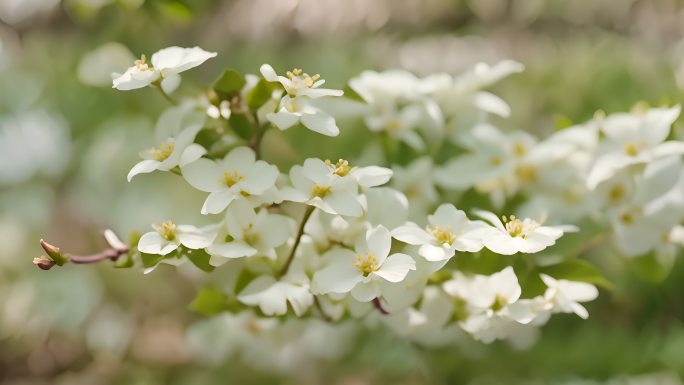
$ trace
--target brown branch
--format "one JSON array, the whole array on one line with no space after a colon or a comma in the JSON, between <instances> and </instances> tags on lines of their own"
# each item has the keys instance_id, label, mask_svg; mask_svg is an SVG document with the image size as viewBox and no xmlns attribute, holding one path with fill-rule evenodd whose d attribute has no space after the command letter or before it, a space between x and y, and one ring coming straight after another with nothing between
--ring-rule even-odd
<instances>
[{"instance_id":1,"label":"brown branch","mask_svg":"<svg viewBox=\"0 0 684 385\"><path fill-rule=\"evenodd\" d=\"M282 277L287 273L291 264L293 260L297 249L299 245L304 232L305 225L313 212L315 208L314 206L307 206L307 207L295 239L295 242L292 248L290 253L281 269L277 272L276 278L280 279Z\"/></svg>"},{"instance_id":2,"label":"brown branch","mask_svg":"<svg viewBox=\"0 0 684 385\"><path fill-rule=\"evenodd\" d=\"M91 264L106 260L116 261L120 256L129 252L129 247L119 240L117 236L110 230L105 230L105 239L109 246L101 251L94 254L86 255L77 255L61 253L60 248L49 243L42 239L40 240L40 244L48 255L39 257L33 259L33 264L44 270L48 270L56 265L60 266L68 262L79 264Z\"/></svg>"},{"instance_id":3,"label":"brown branch","mask_svg":"<svg viewBox=\"0 0 684 385\"><path fill-rule=\"evenodd\" d=\"M377 309L380 314L384 315L388 315L390 313L382 307L380 300L378 297L377 297L372 300L372 302L373 306Z\"/></svg>"}]
</instances>

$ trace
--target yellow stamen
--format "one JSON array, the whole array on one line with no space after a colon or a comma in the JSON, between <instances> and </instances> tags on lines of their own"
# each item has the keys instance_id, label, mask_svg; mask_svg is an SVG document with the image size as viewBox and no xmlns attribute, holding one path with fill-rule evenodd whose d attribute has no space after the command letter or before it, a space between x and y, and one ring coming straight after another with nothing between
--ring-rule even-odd
<instances>
[{"instance_id":1,"label":"yellow stamen","mask_svg":"<svg viewBox=\"0 0 684 385\"><path fill-rule=\"evenodd\" d=\"M350 171L351 169L347 160L341 159L339 159L337 163L333 165L331 161L329 160L325 160L325 164L330 167L333 171L333 173L337 175L342 177L347 175Z\"/></svg>"},{"instance_id":2,"label":"yellow stamen","mask_svg":"<svg viewBox=\"0 0 684 385\"><path fill-rule=\"evenodd\" d=\"M174 142L168 142L166 143L161 143L158 148L153 148L147 151L154 159L161 162L169 158L172 153L174 149Z\"/></svg>"},{"instance_id":3,"label":"yellow stamen","mask_svg":"<svg viewBox=\"0 0 684 385\"><path fill-rule=\"evenodd\" d=\"M165 239L169 241L174 240L176 236L175 231L176 233L176 226L172 221L168 220L162 223L156 227L157 232Z\"/></svg>"},{"instance_id":4,"label":"yellow stamen","mask_svg":"<svg viewBox=\"0 0 684 385\"><path fill-rule=\"evenodd\" d=\"M227 171L224 172L224 181L227 186L230 187L234 186L235 184L244 180L243 176L239 175L237 170L233 170L231 174Z\"/></svg>"},{"instance_id":5,"label":"yellow stamen","mask_svg":"<svg viewBox=\"0 0 684 385\"><path fill-rule=\"evenodd\" d=\"M352 263L358 270L366 276L371 273L377 271L379 267L377 260L370 252L365 255L357 255L355 260Z\"/></svg>"},{"instance_id":6,"label":"yellow stamen","mask_svg":"<svg viewBox=\"0 0 684 385\"><path fill-rule=\"evenodd\" d=\"M513 147L513 152L515 156L519 157L523 157L527 153L527 149L524 143L518 142L516 142Z\"/></svg>"},{"instance_id":7,"label":"yellow stamen","mask_svg":"<svg viewBox=\"0 0 684 385\"><path fill-rule=\"evenodd\" d=\"M502 220L505 226L506 231L508 232L511 237L519 237L524 239L541 225L535 221L528 218L521 220L517 218L513 215L510 215L507 219L506 216L502 216Z\"/></svg>"},{"instance_id":8,"label":"yellow stamen","mask_svg":"<svg viewBox=\"0 0 684 385\"><path fill-rule=\"evenodd\" d=\"M625 153L631 156L635 156L638 155L639 151L639 150L636 144L632 143L627 143L626 145L625 143L624 149Z\"/></svg>"},{"instance_id":9,"label":"yellow stamen","mask_svg":"<svg viewBox=\"0 0 684 385\"><path fill-rule=\"evenodd\" d=\"M455 240L455 235L453 234L451 226L447 226L443 228L439 226L435 226L431 228L427 227L427 232L437 239L440 244L447 244L451 245Z\"/></svg>"},{"instance_id":10,"label":"yellow stamen","mask_svg":"<svg viewBox=\"0 0 684 385\"><path fill-rule=\"evenodd\" d=\"M134 64L137 69L141 71L147 71L151 70L149 66L146 62L146 57L143 53L143 55L141 55L140 59L134 61Z\"/></svg>"},{"instance_id":11,"label":"yellow stamen","mask_svg":"<svg viewBox=\"0 0 684 385\"><path fill-rule=\"evenodd\" d=\"M531 165L520 165L516 167L515 172L516 177L522 182L534 182L537 177L537 171L535 167Z\"/></svg>"},{"instance_id":12,"label":"yellow stamen","mask_svg":"<svg viewBox=\"0 0 684 385\"><path fill-rule=\"evenodd\" d=\"M615 185L610 189L609 193L609 197L610 201L615 202L619 201L621 199L625 196L625 190L624 186L620 185Z\"/></svg>"},{"instance_id":13,"label":"yellow stamen","mask_svg":"<svg viewBox=\"0 0 684 385\"><path fill-rule=\"evenodd\" d=\"M331 187L329 186L323 186L316 184L313 188L311 195L315 197L323 198L328 195L331 191Z\"/></svg>"}]
</instances>

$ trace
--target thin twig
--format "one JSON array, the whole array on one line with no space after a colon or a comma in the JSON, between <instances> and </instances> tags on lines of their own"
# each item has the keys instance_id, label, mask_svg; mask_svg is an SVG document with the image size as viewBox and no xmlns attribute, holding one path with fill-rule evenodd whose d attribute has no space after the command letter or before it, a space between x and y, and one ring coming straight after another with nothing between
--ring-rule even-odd
<instances>
[{"instance_id":1,"label":"thin twig","mask_svg":"<svg viewBox=\"0 0 684 385\"><path fill-rule=\"evenodd\" d=\"M121 242L111 230L105 231L105 237L109 247L97 253L88 255L74 255L61 252L59 248L41 239L40 244L49 256L43 256L33 259L33 264L44 270L48 270L56 265L62 265L67 262L71 262L77 264L91 264L106 260L116 261L120 256L129 252L129 247Z\"/></svg>"},{"instance_id":2,"label":"thin twig","mask_svg":"<svg viewBox=\"0 0 684 385\"><path fill-rule=\"evenodd\" d=\"M308 206L305 212L301 223L293 246L290 253L281 269L277 272L276 278L279 278L285 275L288 271L294 257L297 249L301 241L302 236L304 232L305 225L313 212L315 208L314 206Z\"/></svg>"},{"instance_id":3,"label":"thin twig","mask_svg":"<svg viewBox=\"0 0 684 385\"><path fill-rule=\"evenodd\" d=\"M388 311L383 308L378 297L377 297L372 300L372 302L373 306L377 309L380 314L384 315L388 315L389 313Z\"/></svg>"},{"instance_id":4,"label":"thin twig","mask_svg":"<svg viewBox=\"0 0 684 385\"><path fill-rule=\"evenodd\" d=\"M169 94L165 92L161 86L161 84L158 85L154 87L154 88L158 89L161 94L167 101L173 105L177 105L178 104L176 100L172 98Z\"/></svg>"},{"instance_id":5,"label":"thin twig","mask_svg":"<svg viewBox=\"0 0 684 385\"><path fill-rule=\"evenodd\" d=\"M317 296L313 296L314 305L320 314L323 320L327 322L332 322L334 321L324 310Z\"/></svg>"}]
</instances>

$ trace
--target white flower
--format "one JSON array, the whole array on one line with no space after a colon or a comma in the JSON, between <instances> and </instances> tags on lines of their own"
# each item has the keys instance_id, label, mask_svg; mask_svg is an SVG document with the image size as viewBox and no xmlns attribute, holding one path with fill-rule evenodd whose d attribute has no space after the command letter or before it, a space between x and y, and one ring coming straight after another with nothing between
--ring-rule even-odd
<instances>
[{"instance_id":1,"label":"white flower","mask_svg":"<svg viewBox=\"0 0 684 385\"><path fill-rule=\"evenodd\" d=\"M482 249L481 232L487 225L480 221L470 222L464 212L456 209L452 204L441 204L433 215L428 216L428 225L424 230L411 221L393 230L391 235L397 240L414 245L420 245L419 254L429 261L442 261L453 257L456 251L476 252Z\"/></svg>"},{"instance_id":2,"label":"white flower","mask_svg":"<svg viewBox=\"0 0 684 385\"><path fill-rule=\"evenodd\" d=\"M556 240L562 236L564 232L573 232L578 230L573 226L543 226L539 223L531 219L527 218L521 220L513 216L506 218L504 217L505 224L493 213L481 210L476 210L475 214L492 224L493 227L484 228L480 233L484 246L490 250L498 254L511 255L519 252L524 253L535 253L540 251L551 245L555 244Z\"/></svg>"},{"instance_id":3,"label":"white flower","mask_svg":"<svg viewBox=\"0 0 684 385\"><path fill-rule=\"evenodd\" d=\"M157 225L153 225L155 231L146 233L142 235L138 243L138 250L143 253L150 254L166 255L178 249L181 245L189 249L201 249L210 245L213 241L216 235L213 227L207 227L202 229L189 225L177 225L170 221L166 221Z\"/></svg>"},{"instance_id":4,"label":"white flower","mask_svg":"<svg viewBox=\"0 0 684 385\"><path fill-rule=\"evenodd\" d=\"M282 315L286 313L288 308L287 303L291 305L296 316L302 316L313 303L313 296L309 288L309 280L305 273L303 264L300 259L295 259L292 264L286 275L277 281L273 276L263 275L258 277L249 283L238 295L238 300L247 305L258 306L265 315Z\"/></svg>"},{"instance_id":5,"label":"white flower","mask_svg":"<svg viewBox=\"0 0 684 385\"><path fill-rule=\"evenodd\" d=\"M587 178L587 186L592 190L600 183L610 178L618 171L631 165L647 163L657 159L673 155L679 155L684 153L684 143L676 141L665 141L670 133L670 127L680 114L681 107L677 105L671 108L653 108L644 112L612 114L600 122L600 128L606 138L603 144L602 154L596 160Z\"/></svg>"},{"instance_id":6,"label":"white flower","mask_svg":"<svg viewBox=\"0 0 684 385\"><path fill-rule=\"evenodd\" d=\"M381 225L369 230L366 234L365 241L356 246L356 252L342 248L330 250L324 257L330 260L328 265L314 274L313 281L313 292L322 294L333 293L342 294L351 292L352 297L361 302L368 302L381 295L381 287L378 281L400 282L404 279L410 270L415 270L415 261L408 255L399 253L390 255L391 239L389 231Z\"/></svg>"},{"instance_id":7,"label":"white flower","mask_svg":"<svg viewBox=\"0 0 684 385\"><path fill-rule=\"evenodd\" d=\"M593 285L588 283L571 281L561 279L557 280L545 274L539 275L543 281L548 287L543 297L549 305L549 309L555 313L561 312L564 313L574 313L584 319L588 319L588 311L578 302L586 302L594 300L598 297L598 289Z\"/></svg>"},{"instance_id":8,"label":"white flower","mask_svg":"<svg viewBox=\"0 0 684 385\"><path fill-rule=\"evenodd\" d=\"M383 319L393 330L419 344L430 347L439 347L453 344L463 333L458 325L450 322L453 316L454 302L452 298L447 295L436 286L429 286L425 288L418 308L410 308L398 313L392 313Z\"/></svg>"},{"instance_id":9,"label":"white flower","mask_svg":"<svg viewBox=\"0 0 684 385\"><path fill-rule=\"evenodd\" d=\"M327 96L343 96L343 90L327 89L319 88L325 81L318 74L311 76L299 69L287 72L287 76L278 76L273 68L267 64L263 64L260 69L262 75L267 81L280 83L284 88L287 94L281 100L277 112L267 114L267 119L282 131L300 123L311 130L329 136L336 136L340 134L334 118L324 111L310 103L311 99Z\"/></svg>"},{"instance_id":10,"label":"white flower","mask_svg":"<svg viewBox=\"0 0 684 385\"><path fill-rule=\"evenodd\" d=\"M509 311L509 305L516 303L519 299L522 291L512 267L509 266L497 273L488 276L478 275L467 277L457 272L452 280L443 283L442 287L447 294L462 299L466 303L465 308L460 310L465 312L466 318L460 321L459 325L466 331L482 342L489 343L496 339L508 337L511 323L516 322Z\"/></svg>"},{"instance_id":11,"label":"white flower","mask_svg":"<svg viewBox=\"0 0 684 385\"><path fill-rule=\"evenodd\" d=\"M168 171L177 166L182 167L201 158L206 153L206 149L200 145L193 143L196 135L203 126L195 125L182 130L176 138L169 138L160 144L157 148L153 148L140 155L145 159L137 164L128 173L127 180L130 182L134 176L144 173L148 173L157 170Z\"/></svg>"},{"instance_id":12,"label":"white flower","mask_svg":"<svg viewBox=\"0 0 684 385\"><path fill-rule=\"evenodd\" d=\"M151 60L151 66L146 63L146 59L144 55L122 74L113 74L113 88L121 90L129 90L142 88L161 80L161 85L165 92L169 92L177 86L179 82L179 78L178 74L185 71L200 65L210 58L217 56L216 52L208 52L198 47L188 48L184 48L173 46L161 50L152 55Z\"/></svg>"},{"instance_id":13,"label":"white flower","mask_svg":"<svg viewBox=\"0 0 684 385\"><path fill-rule=\"evenodd\" d=\"M280 191L282 199L297 202L302 202L320 209L328 213L357 217L363 215L362 207L357 199L358 180L348 173L348 165L346 171L337 169L330 164L315 158L305 159L304 166L294 165L290 171L290 180L295 188L284 188Z\"/></svg>"},{"instance_id":14,"label":"white flower","mask_svg":"<svg viewBox=\"0 0 684 385\"><path fill-rule=\"evenodd\" d=\"M423 217L426 213L428 208L433 204L437 202L439 197L433 181L433 165L432 160L428 155L417 159L405 167L395 165L393 168L394 174L392 178L392 186L405 194L410 203L409 208L410 218Z\"/></svg>"},{"instance_id":15,"label":"white flower","mask_svg":"<svg viewBox=\"0 0 684 385\"><path fill-rule=\"evenodd\" d=\"M247 147L239 147L232 150L221 160L215 161L203 158L187 165L182 168L182 174L189 184L201 191L209 192L210 194L205 201L201 211L204 214L216 214L222 212L234 199L249 199L261 195L274 186L279 173L276 167L256 158L254 151Z\"/></svg>"},{"instance_id":16,"label":"white flower","mask_svg":"<svg viewBox=\"0 0 684 385\"><path fill-rule=\"evenodd\" d=\"M641 174L635 175L623 172L618 173L615 177L599 186L596 191L601 191L605 185L612 186L606 193L612 203L620 203L612 207L608 206L607 215L611 222L615 237L615 244L624 256L631 257L643 255L666 242L670 229L681 222L684 215L684 197L681 192L684 187L684 176L681 160L678 156L674 156L653 161L646 166Z\"/></svg>"},{"instance_id":17,"label":"white flower","mask_svg":"<svg viewBox=\"0 0 684 385\"><path fill-rule=\"evenodd\" d=\"M221 241L213 244L207 248L207 252L212 255L210 263L216 266L226 262L226 258L237 258L257 255L272 258L276 257L274 249L286 243L291 235L291 219L285 216L276 214L270 214L267 209L263 208L256 212L246 200L237 200L230 205L226 211L225 221L227 233L224 238L218 237Z\"/></svg>"}]
</instances>

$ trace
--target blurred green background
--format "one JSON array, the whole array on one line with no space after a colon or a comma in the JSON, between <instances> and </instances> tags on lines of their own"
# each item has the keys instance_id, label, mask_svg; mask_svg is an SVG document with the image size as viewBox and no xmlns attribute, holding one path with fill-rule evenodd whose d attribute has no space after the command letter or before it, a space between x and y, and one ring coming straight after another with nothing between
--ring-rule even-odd
<instances>
[{"instance_id":1,"label":"blurred green background","mask_svg":"<svg viewBox=\"0 0 684 385\"><path fill-rule=\"evenodd\" d=\"M501 342L486 346L466 339L458 346L431 350L413 345L385 330L350 334L342 353L312 360L305 365L260 366L258 354L223 360L196 359L183 333L189 323L207 321L186 308L207 278L198 270L162 267L146 277L138 270L117 270L108 265L70 266L46 273L31 266L31 258L41 253L37 240L44 237L71 251L86 253L102 247L98 232L107 226L124 235L172 215L177 222L207 223L198 212L204 195L166 174L151 174L126 184L125 175L138 158L137 153L152 144L154 122L167 103L150 89L123 93L110 89L109 72L126 68L134 58L170 45L197 46L220 54L197 70L186 72L178 94L196 95L227 66L254 74L262 63L272 63L278 70L300 67L322 74L332 88L342 88L347 80L365 69L405 68L421 75L442 71L456 74L481 61L492 63L509 57L525 64L525 72L502 81L494 90L512 105L513 116L500 124L545 135L560 125L587 120L599 109L609 112L628 110L642 100L654 105L681 102L684 85L684 2L673 0L468 0L240 0L236 1L90 0L0 0L0 384L209 384L213 383L284 384L448 384L680 384L684 371L684 265L678 260L672 268L648 269L639 264L622 262L608 252L598 263L616 287L588 306L592 317L587 322L571 316L554 317L535 344L524 351ZM295 162L309 154L332 157L358 153L353 135L344 133L337 139L319 139L315 148L296 134L275 134L265 141L266 155ZM97 55L103 48L115 53L120 62L102 61ZM199 357L223 357L210 349ZM674 135L683 137L678 124ZM207 279L221 281L220 274Z\"/></svg>"}]
</instances>

